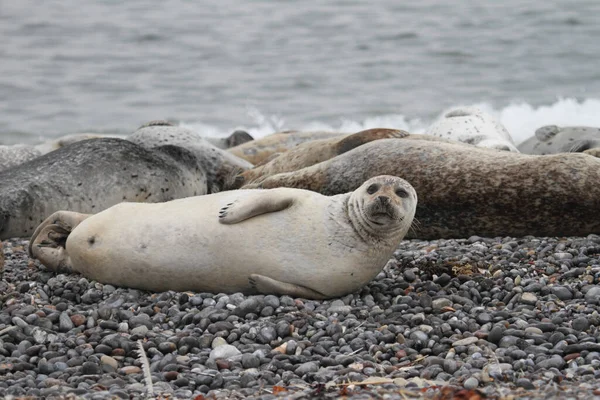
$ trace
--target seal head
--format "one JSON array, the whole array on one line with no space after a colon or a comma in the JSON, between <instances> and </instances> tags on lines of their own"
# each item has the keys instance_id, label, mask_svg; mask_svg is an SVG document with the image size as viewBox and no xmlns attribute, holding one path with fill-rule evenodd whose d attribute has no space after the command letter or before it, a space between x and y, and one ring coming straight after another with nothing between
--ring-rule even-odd
<instances>
[{"instance_id":1,"label":"seal head","mask_svg":"<svg viewBox=\"0 0 600 400\"><path fill-rule=\"evenodd\" d=\"M348 201L348 216L358 235L366 242L395 240L399 236L404 236L410 227L414 217L417 201L417 195L413 187L405 180L394 176L384 175L369 179L351 194Z\"/></svg>"}]
</instances>

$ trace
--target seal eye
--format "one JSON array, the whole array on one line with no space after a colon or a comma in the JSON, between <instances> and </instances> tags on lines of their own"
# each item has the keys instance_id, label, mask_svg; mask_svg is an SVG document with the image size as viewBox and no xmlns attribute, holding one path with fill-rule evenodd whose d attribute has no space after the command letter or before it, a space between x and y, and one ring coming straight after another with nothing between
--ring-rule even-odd
<instances>
[{"instance_id":1,"label":"seal eye","mask_svg":"<svg viewBox=\"0 0 600 400\"><path fill-rule=\"evenodd\" d=\"M369 194L373 194L378 191L379 187L377 184L371 184L367 189L367 193Z\"/></svg>"},{"instance_id":2,"label":"seal eye","mask_svg":"<svg viewBox=\"0 0 600 400\"><path fill-rule=\"evenodd\" d=\"M395 191L395 193L396 195L401 198L405 198L408 197L408 192L404 189L400 188Z\"/></svg>"}]
</instances>

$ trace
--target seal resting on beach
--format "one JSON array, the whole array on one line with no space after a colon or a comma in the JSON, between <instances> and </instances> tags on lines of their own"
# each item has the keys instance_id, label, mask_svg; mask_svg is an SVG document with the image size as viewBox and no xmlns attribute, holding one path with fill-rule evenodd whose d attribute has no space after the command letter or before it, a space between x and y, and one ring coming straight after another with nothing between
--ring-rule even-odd
<instances>
[{"instance_id":1,"label":"seal resting on beach","mask_svg":"<svg viewBox=\"0 0 600 400\"><path fill-rule=\"evenodd\" d=\"M254 190L237 190L155 204L122 203L93 216L65 211L58 212L46 219L36 230L30 241L29 254L53 271L76 271L88 278L107 284L157 291L237 292L274 294L317 299L341 296L359 289L381 271L411 226L417 201L415 190L403 179L392 176L378 176L368 180L353 192L329 197L310 191L294 189Z\"/></svg>"},{"instance_id":2,"label":"seal resting on beach","mask_svg":"<svg viewBox=\"0 0 600 400\"><path fill-rule=\"evenodd\" d=\"M425 133L429 135L448 139L473 145L479 147L515 152L519 152L506 128L498 121L490 115L474 107L457 107L446 113L429 127Z\"/></svg>"},{"instance_id":3,"label":"seal resting on beach","mask_svg":"<svg viewBox=\"0 0 600 400\"><path fill-rule=\"evenodd\" d=\"M37 225L54 212L65 209L86 213L98 212L122 201L149 202L162 202L178 198L207 194L207 178L203 167L195 155L187 149L175 146L164 146L153 149L146 149L126 140L109 138L105 139L94 139L77 142L22 164L0 172L0 240L12 237L26 237L31 235Z\"/></svg>"},{"instance_id":4,"label":"seal resting on beach","mask_svg":"<svg viewBox=\"0 0 600 400\"><path fill-rule=\"evenodd\" d=\"M413 185L419 197L416 218L421 225L412 236L424 239L451 238L467 238L473 235L484 236L582 236L600 232L600 216L593 211L600 210L600 159L586 154L574 153L540 156L528 155L442 142L398 139L381 139L364 145L324 162L298 170L262 178L242 188L265 188L288 187L312 190L329 196L353 190L370 177L384 174L401 176Z\"/></svg>"},{"instance_id":5,"label":"seal resting on beach","mask_svg":"<svg viewBox=\"0 0 600 400\"><path fill-rule=\"evenodd\" d=\"M95 138L107 137L107 135L88 133L67 135L42 143L34 145L19 144L15 145L0 145L0 171L23 163L39 157L45 154L58 149L79 141Z\"/></svg>"},{"instance_id":6,"label":"seal resting on beach","mask_svg":"<svg viewBox=\"0 0 600 400\"><path fill-rule=\"evenodd\" d=\"M524 153L541 155L571 152L582 152L593 153L589 150L600 148L600 128L582 126L560 127L553 125L550 125L541 127L535 131L534 135L519 145L519 150Z\"/></svg>"},{"instance_id":7,"label":"seal resting on beach","mask_svg":"<svg viewBox=\"0 0 600 400\"><path fill-rule=\"evenodd\" d=\"M265 175L272 175L277 173L293 171L299 169L327 160L351 150L359 146L372 141L387 138L404 138L410 136L408 132L392 129L376 128L358 132L350 135L310 141L299 144L295 147L283 153L275 153L262 164L258 165L239 174L228 189L238 188L247 182L251 182Z\"/></svg>"},{"instance_id":8,"label":"seal resting on beach","mask_svg":"<svg viewBox=\"0 0 600 400\"><path fill-rule=\"evenodd\" d=\"M173 125L166 121L156 120L143 125L127 137L127 140L146 148L152 148L164 145L171 145L183 147L193 153L198 161L202 166L207 177L208 189L208 193L216 192L223 189L227 180L231 177L233 171L240 170L246 170L254 167L251 163L213 145L191 130Z\"/></svg>"},{"instance_id":9,"label":"seal resting on beach","mask_svg":"<svg viewBox=\"0 0 600 400\"><path fill-rule=\"evenodd\" d=\"M276 153L282 153L291 149L302 143L315 140L325 139L343 136L348 136L346 133L322 131L307 132L291 131L285 131L278 133L272 134L228 149L227 151L235 155L240 158L244 159L255 165L263 163Z\"/></svg>"}]
</instances>

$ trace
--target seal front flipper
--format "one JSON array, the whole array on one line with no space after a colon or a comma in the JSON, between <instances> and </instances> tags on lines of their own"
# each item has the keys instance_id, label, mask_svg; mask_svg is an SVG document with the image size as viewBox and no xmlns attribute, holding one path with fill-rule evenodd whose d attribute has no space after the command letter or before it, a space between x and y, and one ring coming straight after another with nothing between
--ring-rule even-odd
<instances>
[{"instance_id":1,"label":"seal front flipper","mask_svg":"<svg viewBox=\"0 0 600 400\"><path fill-rule=\"evenodd\" d=\"M225 224L235 224L259 215L283 210L291 206L294 200L293 196L279 192L266 190L261 192L257 192L247 197L239 199L221 208L219 212L219 222Z\"/></svg>"},{"instance_id":2,"label":"seal front flipper","mask_svg":"<svg viewBox=\"0 0 600 400\"><path fill-rule=\"evenodd\" d=\"M294 284L283 282L258 274L251 274L249 280L250 286L259 292L259 293L267 295L267 294L288 295L294 297L299 297L309 299L323 299L327 298L325 295L306 287Z\"/></svg>"},{"instance_id":3,"label":"seal front flipper","mask_svg":"<svg viewBox=\"0 0 600 400\"><path fill-rule=\"evenodd\" d=\"M72 270L70 258L65 247L68 236L82 221L92 215L66 211L59 211L54 213L40 224L36 229L31 237L28 250L30 257L37 259L49 269L59 272Z\"/></svg>"}]
</instances>

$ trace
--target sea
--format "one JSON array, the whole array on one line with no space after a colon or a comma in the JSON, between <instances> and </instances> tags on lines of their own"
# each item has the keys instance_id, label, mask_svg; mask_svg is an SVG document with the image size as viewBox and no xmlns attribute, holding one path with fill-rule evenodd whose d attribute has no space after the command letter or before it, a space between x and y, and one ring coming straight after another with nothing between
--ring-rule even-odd
<instances>
[{"instance_id":1,"label":"sea","mask_svg":"<svg viewBox=\"0 0 600 400\"><path fill-rule=\"evenodd\" d=\"M0 0L0 144L35 143L67 134L85 132L128 134L147 121L164 118L208 136L226 136L236 129L245 129L256 138L281 130L326 130L351 132L374 127L390 127L420 133L448 109L461 105L477 106L497 117L519 143L547 124L600 126L600 1L596 0L465 0L459 1L437 0L404 1L398 0L287 0L156 0Z\"/></svg>"}]
</instances>

